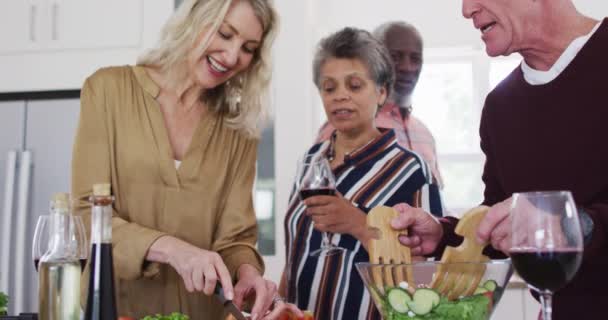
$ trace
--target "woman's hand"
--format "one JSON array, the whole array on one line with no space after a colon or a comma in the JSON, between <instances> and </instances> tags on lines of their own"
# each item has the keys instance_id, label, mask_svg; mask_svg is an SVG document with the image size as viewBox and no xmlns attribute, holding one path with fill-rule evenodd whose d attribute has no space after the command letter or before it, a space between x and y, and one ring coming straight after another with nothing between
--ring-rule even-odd
<instances>
[{"instance_id":1,"label":"woman's hand","mask_svg":"<svg viewBox=\"0 0 608 320\"><path fill-rule=\"evenodd\" d=\"M366 226L366 215L364 212L352 205L350 201L343 197L340 193L336 192L336 196L315 196L307 198L304 202L307 207L306 214L311 217L314 222L314 228L322 232L349 234L353 236L363 243L367 243L370 235Z\"/></svg>"},{"instance_id":2,"label":"woman's hand","mask_svg":"<svg viewBox=\"0 0 608 320\"><path fill-rule=\"evenodd\" d=\"M286 320L297 319L306 319L305 314L294 304L289 303L285 302L281 299L276 299L272 307L272 311L267 314L263 317L263 320ZM312 318L309 319L312 320Z\"/></svg>"},{"instance_id":3,"label":"woman's hand","mask_svg":"<svg viewBox=\"0 0 608 320\"><path fill-rule=\"evenodd\" d=\"M198 248L186 242L171 236L163 236L155 241L150 248L148 253L147 260L166 263L172 266L182 278L186 288L189 292L200 291L207 295L213 294L218 279L220 282L227 300L234 298L231 276L220 255L214 252Z\"/></svg>"},{"instance_id":4,"label":"woman's hand","mask_svg":"<svg viewBox=\"0 0 608 320\"><path fill-rule=\"evenodd\" d=\"M264 279L256 268L248 264L242 264L238 270L238 281L235 287L235 292L234 303L241 309L244 301L255 296L255 301L251 313L251 319L256 320L261 319L273 305L274 299L277 295L277 287L274 282Z\"/></svg>"}]
</instances>

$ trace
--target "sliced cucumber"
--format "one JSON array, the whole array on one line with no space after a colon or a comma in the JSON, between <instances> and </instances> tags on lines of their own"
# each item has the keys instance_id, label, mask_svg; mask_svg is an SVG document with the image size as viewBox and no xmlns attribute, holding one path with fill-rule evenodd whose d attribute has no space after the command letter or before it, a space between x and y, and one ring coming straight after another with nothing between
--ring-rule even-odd
<instances>
[{"instance_id":1,"label":"sliced cucumber","mask_svg":"<svg viewBox=\"0 0 608 320\"><path fill-rule=\"evenodd\" d=\"M417 302L413 301L408 302L408 306L411 311L418 315L422 316L427 314L430 313L433 308L432 301L428 300L425 300Z\"/></svg>"},{"instance_id":2,"label":"sliced cucumber","mask_svg":"<svg viewBox=\"0 0 608 320\"><path fill-rule=\"evenodd\" d=\"M422 316L430 313L433 308L439 304L440 298L439 294L435 291L431 289L419 289L414 293L412 302L408 302L409 309L416 314Z\"/></svg>"},{"instance_id":3,"label":"sliced cucumber","mask_svg":"<svg viewBox=\"0 0 608 320\"><path fill-rule=\"evenodd\" d=\"M389 305L397 312L402 314L406 314L410 309L408 303L412 301L412 299L408 293L404 290L400 288L393 288L388 291L387 298Z\"/></svg>"},{"instance_id":4,"label":"sliced cucumber","mask_svg":"<svg viewBox=\"0 0 608 320\"><path fill-rule=\"evenodd\" d=\"M438 292L432 289L426 288L419 288L414 294L414 300L417 301L422 299L423 300L431 300L433 307L433 308L439 304L441 298Z\"/></svg>"},{"instance_id":5,"label":"sliced cucumber","mask_svg":"<svg viewBox=\"0 0 608 320\"><path fill-rule=\"evenodd\" d=\"M484 282L483 287L489 291L494 292L498 286L496 282L497 281L492 280L488 280Z\"/></svg>"},{"instance_id":6,"label":"sliced cucumber","mask_svg":"<svg viewBox=\"0 0 608 320\"><path fill-rule=\"evenodd\" d=\"M480 286L479 287L478 286L474 292L474 295L483 294L489 292L489 290L487 288Z\"/></svg>"}]
</instances>

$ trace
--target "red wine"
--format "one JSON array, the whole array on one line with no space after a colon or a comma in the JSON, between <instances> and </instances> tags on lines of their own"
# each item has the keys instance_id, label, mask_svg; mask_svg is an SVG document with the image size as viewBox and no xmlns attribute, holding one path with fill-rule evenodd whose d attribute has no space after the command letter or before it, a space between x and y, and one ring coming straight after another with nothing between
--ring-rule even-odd
<instances>
[{"instance_id":1,"label":"red wine","mask_svg":"<svg viewBox=\"0 0 608 320\"><path fill-rule=\"evenodd\" d=\"M335 189L329 188L320 188L318 189L302 189L300 192L300 198L303 200L313 196L318 196L322 195L327 196L334 196L335 194Z\"/></svg>"},{"instance_id":2,"label":"red wine","mask_svg":"<svg viewBox=\"0 0 608 320\"><path fill-rule=\"evenodd\" d=\"M85 320L116 320L117 316L116 303L114 285L112 250L112 245L109 243L100 243L102 244L93 243L91 253L89 287L86 307L84 317ZM99 287L97 291L95 289L95 275L98 274L99 280ZM97 261L100 261L99 266L97 266ZM97 246L100 246L98 253Z\"/></svg>"},{"instance_id":3,"label":"red wine","mask_svg":"<svg viewBox=\"0 0 608 320\"><path fill-rule=\"evenodd\" d=\"M539 252L531 250L510 251L514 267L517 272L528 284L541 291L547 290L554 292L566 285L575 275L580 265L582 257L582 252L574 250L546 251Z\"/></svg>"}]
</instances>

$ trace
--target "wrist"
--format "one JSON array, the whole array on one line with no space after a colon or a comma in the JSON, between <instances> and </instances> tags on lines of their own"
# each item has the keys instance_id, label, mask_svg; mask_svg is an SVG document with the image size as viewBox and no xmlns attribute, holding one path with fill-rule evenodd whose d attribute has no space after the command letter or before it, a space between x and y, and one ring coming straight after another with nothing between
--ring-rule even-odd
<instances>
[{"instance_id":1,"label":"wrist","mask_svg":"<svg viewBox=\"0 0 608 320\"><path fill-rule=\"evenodd\" d=\"M357 210L356 217L353 230L352 229L351 235L357 239L360 242L364 244L368 243L368 242L371 237L371 235L367 227L367 216L362 212L358 209Z\"/></svg>"},{"instance_id":2,"label":"wrist","mask_svg":"<svg viewBox=\"0 0 608 320\"><path fill-rule=\"evenodd\" d=\"M237 278L239 279L246 278L250 277L261 276L261 274L259 270L255 267L249 264L243 264L238 268L237 273Z\"/></svg>"},{"instance_id":3,"label":"wrist","mask_svg":"<svg viewBox=\"0 0 608 320\"><path fill-rule=\"evenodd\" d=\"M163 263L170 263L171 259L171 253L175 251L175 250L179 240L173 237L167 235L158 238L157 240L153 242L148 251L146 258L146 260Z\"/></svg>"},{"instance_id":4,"label":"wrist","mask_svg":"<svg viewBox=\"0 0 608 320\"><path fill-rule=\"evenodd\" d=\"M437 230L436 234L438 235L436 239L437 243L441 242L444 236L445 231L444 229L448 226L444 226L439 220L436 220L436 226Z\"/></svg>"},{"instance_id":5,"label":"wrist","mask_svg":"<svg viewBox=\"0 0 608 320\"><path fill-rule=\"evenodd\" d=\"M436 228L434 234L439 235L434 239L435 247L431 249L431 253L424 255L430 257L441 258L441 257L446 246L456 247L460 245L462 241L462 237L458 235L454 232L456 226L459 220L453 217L443 217L436 220L438 224L438 228Z\"/></svg>"}]
</instances>

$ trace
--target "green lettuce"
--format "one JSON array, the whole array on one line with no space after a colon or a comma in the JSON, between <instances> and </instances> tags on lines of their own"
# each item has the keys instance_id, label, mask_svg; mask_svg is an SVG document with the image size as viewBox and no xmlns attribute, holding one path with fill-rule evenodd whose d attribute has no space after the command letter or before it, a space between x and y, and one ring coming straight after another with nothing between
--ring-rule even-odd
<instances>
[{"instance_id":1,"label":"green lettuce","mask_svg":"<svg viewBox=\"0 0 608 320\"><path fill-rule=\"evenodd\" d=\"M2 292L0 292L0 315L7 315L8 301L8 296Z\"/></svg>"},{"instance_id":2,"label":"green lettuce","mask_svg":"<svg viewBox=\"0 0 608 320\"><path fill-rule=\"evenodd\" d=\"M189 320L189 316L176 312L175 312L168 315L162 315L158 314L154 316L147 316L142 319L143 320Z\"/></svg>"},{"instance_id":3,"label":"green lettuce","mask_svg":"<svg viewBox=\"0 0 608 320\"><path fill-rule=\"evenodd\" d=\"M483 320L488 318L488 306L490 302L489 298L483 295L474 295L476 296L466 297L454 302L441 303L432 311L439 317L435 319L453 320L460 319Z\"/></svg>"},{"instance_id":4,"label":"green lettuce","mask_svg":"<svg viewBox=\"0 0 608 320\"><path fill-rule=\"evenodd\" d=\"M396 312L386 303L383 305L384 313L384 318L387 320L485 320L489 318L488 309L490 299L483 295L474 295L476 296L467 297L454 301L449 301L443 297L440 302L430 313L423 316L417 316L411 317L405 314L400 314Z\"/></svg>"}]
</instances>

